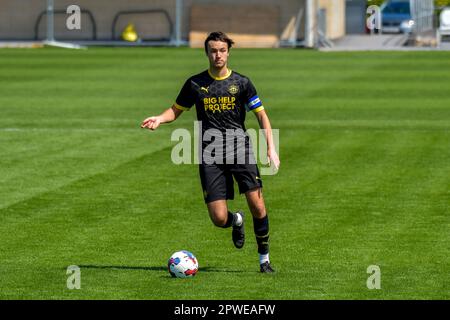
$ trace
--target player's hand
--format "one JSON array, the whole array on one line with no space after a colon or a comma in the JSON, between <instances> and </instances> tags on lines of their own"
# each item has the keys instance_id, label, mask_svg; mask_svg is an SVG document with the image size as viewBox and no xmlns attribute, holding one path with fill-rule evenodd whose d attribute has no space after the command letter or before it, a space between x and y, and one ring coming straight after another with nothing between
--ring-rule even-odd
<instances>
[{"instance_id":1,"label":"player's hand","mask_svg":"<svg viewBox=\"0 0 450 320\"><path fill-rule=\"evenodd\" d=\"M268 162L270 166L274 165L275 169L278 170L280 166L280 161L278 155L275 150L271 150L273 149L269 150L268 151Z\"/></svg>"},{"instance_id":2,"label":"player's hand","mask_svg":"<svg viewBox=\"0 0 450 320\"><path fill-rule=\"evenodd\" d=\"M151 130L154 130L158 128L161 122L160 118L156 116L151 117L147 118L142 122L141 127L142 128L147 128Z\"/></svg>"}]
</instances>

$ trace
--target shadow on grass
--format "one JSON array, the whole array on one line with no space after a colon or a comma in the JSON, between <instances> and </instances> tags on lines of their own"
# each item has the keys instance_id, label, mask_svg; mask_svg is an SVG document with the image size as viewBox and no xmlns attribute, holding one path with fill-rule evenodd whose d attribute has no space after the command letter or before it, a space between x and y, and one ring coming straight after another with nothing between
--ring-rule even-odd
<instances>
[{"instance_id":1,"label":"shadow on grass","mask_svg":"<svg viewBox=\"0 0 450 320\"><path fill-rule=\"evenodd\" d=\"M129 270L133 270L154 271L167 271L169 268L162 266L122 266L100 265L79 265L78 267L81 269L110 269ZM233 270L221 268L207 267L200 267L199 270L201 272L209 272L232 273L243 273L246 271L240 270Z\"/></svg>"}]
</instances>

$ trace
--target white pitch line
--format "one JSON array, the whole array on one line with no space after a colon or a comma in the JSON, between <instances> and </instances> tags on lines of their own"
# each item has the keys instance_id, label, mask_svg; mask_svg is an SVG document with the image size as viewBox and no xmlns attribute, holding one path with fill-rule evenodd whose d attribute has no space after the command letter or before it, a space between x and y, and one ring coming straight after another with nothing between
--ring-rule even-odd
<instances>
[{"instance_id":1,"label":"white pitch line","mask_svg":"<svg viewBox=\"0 0 450 320\"><path fill-rule=\"evenodd\" d=\"M124 131L139 131L140 129L138 126L136 129L132 128L0 128L0 131L7 132L19 132L24 131L22 132L37 131L84 131L88 132L89 131L95 132L99 131L119 131L117 130Z\"/></svg>"}]
</instances>

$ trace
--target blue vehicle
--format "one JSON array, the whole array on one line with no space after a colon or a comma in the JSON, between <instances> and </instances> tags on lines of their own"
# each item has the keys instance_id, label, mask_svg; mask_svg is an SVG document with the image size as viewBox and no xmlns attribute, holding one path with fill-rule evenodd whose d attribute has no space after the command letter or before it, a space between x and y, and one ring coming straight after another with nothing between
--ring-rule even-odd
<instances>
[{"instance_id":1,"label":"blue vehicle","mask_svg":"<svg viewBox=\"0 0 450 320\"><path fill-rule=\"evenodd\" d=\"M409 0L388 0L380 7L381 11L382 19L382 29L383 33L408 33L412 32L415 23L412 18L410 2Z\"/></svg>"}]
</instances>

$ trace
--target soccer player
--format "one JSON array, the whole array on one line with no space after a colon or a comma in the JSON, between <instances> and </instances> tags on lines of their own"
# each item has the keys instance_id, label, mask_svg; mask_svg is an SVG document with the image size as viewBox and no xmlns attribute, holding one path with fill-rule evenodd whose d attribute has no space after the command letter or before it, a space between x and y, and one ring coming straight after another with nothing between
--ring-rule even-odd
<instances>
[{"instance_id":1,"label":"soccer player","mask_svg":"<svg viewBox=\"0 0 450 320\"><path fill-rule=\"evenodd\" d=\"M213 140L217 147L222 143L227 151L220 155L220 148L215 148L208 155L208 141L202 140L202 149L205 156L200 163L199 170L204 198L211 219L215 226L226 228L232 227L232 239L235 247L242 248L245 242L244 221L244 213L240 211L233 213L228 210L227 201L234 199L233 176L237 183L241 194L245 194L249 209L253 217L253 225L257 243L259 256L260 271L264 273L274 272L269 259L269 221L262 193L262 182L258 168L254 159L249 137L245 133L245 122L246 112L250 111L254 113L266 138L269 163L278 170L280 163L273 141L271 125L269 119L250 79L228 68L228 59L233 42L224 32L211 32L204 42L205 51L209 61L209 69L191 77L185 82L174 104L160 115L147 118L142 122L141 127L156 130L160 124L169 123L177 119L183 111L188 111L195 103L197 116L201 126L201 137L205 137L208 130L213 129L223 135L223 140ZM231 149L229 148L230 138L230 129L233 133ZM211 158L220 159L212 162Z\"/></svg>"}]
</instances>

